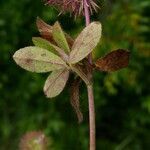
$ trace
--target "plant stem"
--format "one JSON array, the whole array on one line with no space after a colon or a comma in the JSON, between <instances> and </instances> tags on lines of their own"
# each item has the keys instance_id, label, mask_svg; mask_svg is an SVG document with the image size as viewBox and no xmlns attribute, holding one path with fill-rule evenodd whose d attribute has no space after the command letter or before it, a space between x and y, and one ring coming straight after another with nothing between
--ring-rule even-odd
<instances>
[{"instance_id":1,"label":"plant stem","mask_svg":"<svg viewBox=\"0 0 150 150\"><path fill-rule=\"evenodd\" d=\"M95 124L95 111L94 102L93 87L94 86L90 85L88 86L87 87L88 93L89 107L89 117L90 131L90 150L95 150L96 149L96 145L95 134L96 134L95 127L96 129Z\"/></svg>"},{"instance_id":2,"label":"plant stem","mask_svg":"<svg viewBox=\"0 0 150 150\"><path fill-rule=\"evenodd\" d=\"M89 8L87 0L84 0L84 9L85 17L86 25L87 27L90 23L90 15ZM89 54L88 59L90 64L92 64L92 54L93 53Z\"/></svg>"},{"instance_id":3,"label":"plant stem","mask_svg":"<svg viewBox=\"0 0 150 150\"><path fill-rule=\"evenodd\" d=\"M92 85L87 85L88 96L89 110L89 126L90 142L90 146L89 150L95 150L96 148L96 139L95 137L96 133L95 120L95 113L94 98L93 89L93 85L91 84ZM85 17L86 25L87 27L90 23L90 13L89 9L88 0L84 0L83 3L84 1L84 9ZM89 63L92 64L92 54L93 53L89 54L88 59ZM92 81L93 75L92 76L92 72L93 74L92 69L89 74L89 78L91 78L88 80Z\"/></svg>"},{"instance_id":4,"label":"plant stem","mask_svg":"<svg viewBox=\"0 0 150 150\"><path fill-rule=\"evenodd\" d=\"M84 7L85 17L86 25L87 27L90 23L90 14L88 6L88 4L87 0L84 0Z\"/></svg>"}]
</instances>

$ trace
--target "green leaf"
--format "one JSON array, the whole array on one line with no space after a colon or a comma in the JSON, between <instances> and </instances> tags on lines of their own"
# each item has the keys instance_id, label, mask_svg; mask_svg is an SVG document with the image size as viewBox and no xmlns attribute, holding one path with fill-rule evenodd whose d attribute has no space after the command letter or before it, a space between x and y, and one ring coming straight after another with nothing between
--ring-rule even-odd
<instances>
[{"instance_id":1,"label":"green leaf","mask_svg":"<svg viewBox=\"0 0 150 150\"><path fill-rule=\"evenodd\" d=\"M91 53L94 48L95 48L99 41L101 36L101 32L102 30L100 22L94 22L90 24L79 34L79 35L76 39L72 47L72 50L70 54L69 63L74 64L85 58L87 55Z\"/></svg>"},{"instance_id":2,"label":"green leaf","mask_svg":"<svg viewBox=\"0 0 150 150\"><path fill-rule=\"evenodd\" d=\"M119 70L128 66L129 62L129 55L130 55L129 51L121 49L119 49L114 51L113 51L109 53L105 56L101 58L98 59L95 63L96 69L101 70L99 71L112 72Z\"/></svg>"},{"instance_id":3,"label":"green leaf","mask_svg":"<svg viewBox=\"0 0 150 150\"><path fill-rule=\"evenodd\" d=\"M29 71L34 72L40 73L45 72L47 72L60 69L65 67L66 65L66 64L61 58L45 49L37 47L29 46L31 47L26 47L21 49L16 52L15 53L13 57L16 63L23 68Z\"/></svg>"},{"instance_id":4,"label":"green leaf","mask_svg":"<svg viewBox=\"0 0 150 150\"><path fill-rule=\"evenodd\" d=\"M43 20L38 17L37 16L36 24L40 33L43 38L49 41L53 44L57 44L56 43L53 38L52 32L52 28L54 28L43 21ZM74 40L66 33L64 33L68 43L70 47L73 45Z\"/></svg>"},{"instance_id":5,"label":"green leaf","mask_svg":"<svg viewBox=\"0 0 150 150\"><path fill-rule=\"evenodd\" d=\"M62 70L53 71L48 78L45 83L44 88L44 92L48 98L51 98L56 96L60 94L64 88L68 79L69 75L69 71L65 69L60 69Z\"/></svg>"},{"instance_id":6,"label":"green leaf","mask_svg":"<svg viewBox=\"0 0 150 150\"><path fill-rule=\"evenodd\" d=\"M52 30L53 37L55 41L58 45L59 47L65 50L65 52L68 52L66 53L70 52L69 46L66 39L64 32L63 32L59 23L60 22L56 22L53 27Z\"/></svg>"},{"instance_id":7,"label":"green leaf","mask_svg":"<svg viewBox=\"0 0 150 150\"><path fill-rule=\"evenodd\" d=\"M35 46L43 48L48 50L52 52L53 53L57 54L55 49L50 42L45 39L44 39L40 37L33 37L32 39L33 43Z\"/></svg>"},{"instance_id":8,"label":"green leaf","mask_svg":"<svg viewBox=\"0 0 150 150\"><path fill-rule=\"evenodd\" d=\"M58 55L64 60L67 62L68 60L68 55L61 49L55 45L52 44L48 41L42 38L38 37L34 37L33 39L32 37L32 40L35 46L37 46L48 50L52 52L53 53L57 54Z\"/></svg>"}]
</instances>

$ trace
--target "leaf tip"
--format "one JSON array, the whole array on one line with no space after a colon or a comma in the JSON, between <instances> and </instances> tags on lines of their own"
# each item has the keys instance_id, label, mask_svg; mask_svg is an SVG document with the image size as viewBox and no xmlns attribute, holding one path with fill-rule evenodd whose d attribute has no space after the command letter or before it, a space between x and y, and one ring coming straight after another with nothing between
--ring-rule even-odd
<instances>
[{"instance_id":1,"label":"leaf tip","mask_svg":"<svg viewBox=\"0 0 150 150\"><path fill-rule=\"evenodd\" d=\"M32 41L35 46L37 45L35 43L39 40L43 38L38 37L32 37Z\"/></svg>"},{"instance_id":2,"label":"leaf tip","mask_svg":"<svg viewBox=\"0 0 150 150\"><path fill-rule=\"evenodd\" d=\"M44 95L47 97L45 98L50 98L47 91L48 90L46 86L45 85L43 89Z\"/></svg>"},{"instance_id":3,"label":"leaf tip","mask_svg":"<svg viewBox=\"0 0 150 150\"><path fill-rule=\"evenodd\" d=\"M32 40L34 44L34 41L38 38L36 37L32 37Z\"/></svg>"},{"instance_id":4,"label":"leaf tip","mask_svg":"<svg viewBox=\"0 0 150 150\"><path fill-rule=\"evenodd\" d=\"M54 24L54 26L60 26L60 24L57 20Z\"/></svg>"},{"instance_id":5,"label":"leaf tip","mask_svg":"<svg viewBox=\"0 0 150 150\"><path fill-rule=\"evenodd\" d=\"M40 18L38 15L36 18L36 21L41 19Z\"/></svg>"},{"instance_id":6,"label":"leaf tip","mask_svg":"<svg viewBox=\"0 0 150 150\"><path fill-rule=\"evenodd\" d=\"M18 54L18 52L19 50L15 52L12 57L15 62L16 62L16 58Z\"/></svg>"}]
</instances>

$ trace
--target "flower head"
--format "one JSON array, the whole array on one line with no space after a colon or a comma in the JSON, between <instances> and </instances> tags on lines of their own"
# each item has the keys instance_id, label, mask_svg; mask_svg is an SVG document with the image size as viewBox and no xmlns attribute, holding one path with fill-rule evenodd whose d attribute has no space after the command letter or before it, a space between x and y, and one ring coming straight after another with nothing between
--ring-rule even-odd
<instances>
[{"instance_id":1,"label":"flower head","mask_svg":"<svg viewBox=\"0 0 150 150\"><path fill-rule=\"evenodd\" d=\"M35 150L39 149L46 150L48 146L49 142L48 144L48 139L43 132L39 131L33 131L31 132L27 132L21 139L20 144L19 146L21 150Z\"/></svg>"},{"instance_id":2,"label":"flower head","mask_svg":"<svg viewBox=\"0 0 150 150\"><path fill-rule=\"evenodd\" d=\"M77 16L77 15L81 15L85 13L83 13L84 11L83 12L84 7L83 6L84 0L45 0L45 4L48 5L55 6L62 10L62 12L69 11L67 12L72 12L73 14ZM98 6L95 2L95 0L87 0L87 3L86 6L87 4L90 10L92 14L93 10L96 11L98 7Z\"/></svg>"}]
</instances>

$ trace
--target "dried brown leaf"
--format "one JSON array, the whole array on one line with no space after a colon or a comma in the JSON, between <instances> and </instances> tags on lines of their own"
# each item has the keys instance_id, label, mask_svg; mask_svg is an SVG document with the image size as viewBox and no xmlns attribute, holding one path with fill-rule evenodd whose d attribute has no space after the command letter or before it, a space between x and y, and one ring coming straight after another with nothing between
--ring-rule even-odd
<instances>
[{"instance_id":1,"label":"dried brown leaf","mask_svg":"<svg viewBox=\"0 0 150 150\"><path fill-rule=\"evenodd\" d=\"M46 23L41 19L38 17L37 16L36 24L39 31L42 37L47 40L54 44L55 44L55 42L52 35L52 26L51 26Z\"/></svg>"},{"instance_id":2,"label":"dried brown leaf","mask_svg":"<svg viewBox=\"0 0 150 150\"><path fill-rule=\"evenodd\" d=\"M60 69L62 70L53 71L49 76L45 83L44 88L44 92L47 97L50 98L54 97L60 94L64 88L68 79L69 75L69 71L65 69Z\"/></svg>"},{"instance_id":3,"label":"dried brown leaf","mask_svg":"<svg viewBox=\"0 0 150 150\"><path fill-rule=\"evenodd\" d=\"M80 79L78 78L76 78L72 84L71 86L70 101L73 108L77 116L79 124L80 123L83 121L83 115L80 109L80 106L79 93Z\"/></svg>"},{"instance_id":4,"label":"dried brown leaf","mask_svg":"<svg viewBox=\"0 0 150 150\"><path fill-rule=\"evenodd\" d=\"M130 55L129 51L121 49L120 49L113 51L109 53L105 56L102 58L98 59L95 63L96 68L101 71L111 72L116 71L123 68L127 67L129 63L129 53Z\"/></svg>"}]
</instances>

